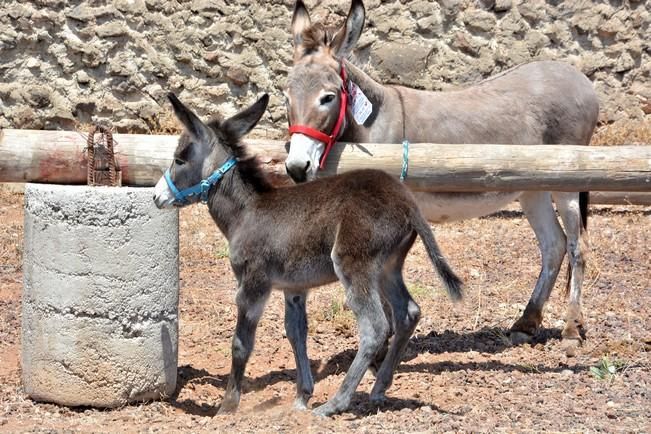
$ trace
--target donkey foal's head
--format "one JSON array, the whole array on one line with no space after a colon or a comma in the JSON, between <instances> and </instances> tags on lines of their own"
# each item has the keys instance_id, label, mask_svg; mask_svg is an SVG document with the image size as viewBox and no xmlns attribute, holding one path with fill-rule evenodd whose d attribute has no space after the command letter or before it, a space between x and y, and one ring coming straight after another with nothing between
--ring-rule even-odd
<instances>
[{"instance_id":1,"label":"donkey foal's head","mask_svg":"<svg viewBox=\"0 0 651 434\"><path fill-rule=\"evenodd\" d=\"M174 109L175 115L184 126L185 130L181 135L170 167L156 185L155 190L154 201L159 208L178 207L195 203L201 200L205 202L211 190L224 175L239 161L246 161L244 148L239 144L239 140L255 126L266 109L269 98L266 94L250 107L222 122L214 120L207 124L201 121L198 116L185 106L174 94L170 93L168 97Z\"/></svg>"}]
</instances>

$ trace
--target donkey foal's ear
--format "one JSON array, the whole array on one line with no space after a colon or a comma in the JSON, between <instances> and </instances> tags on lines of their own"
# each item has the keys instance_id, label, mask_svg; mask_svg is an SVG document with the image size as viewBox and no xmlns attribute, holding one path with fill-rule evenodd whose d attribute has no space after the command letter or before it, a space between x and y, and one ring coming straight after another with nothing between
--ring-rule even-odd
<instances>
[{"instance_id":1,"label":"donkey foal's ear","mask_svg":"<svg viewBox=\"0 0 651 434\"><path fill-rule=\"evenodd\" d=\"M198 116L182 103L172 92L168 93L168 97L173 107L176 116L184 126L188 133L192 135L197 140L203 143L209 142L210 136L210 129L200 120Z\"/></svg>"},{"instance_id":2,"label":"donkey foal's ear","mask_svg":"<svg viewBox=\"0 0 651 434\"><path fill-rule=\"evenodd\" d=\"M352 0L350 9L344 25L340 28L334 36L330 45L337 57L344 58L351 52L357 43L361 35L365 20L365 9L362 0Z\"/></svg>"},{"instance_id":3,"label":"donkey foal's ear","mask_svg":"<svg viewBox=\"0 0 651 434\"><path fill-rule=\"evenodd\" d=\"M265 111L269 101L269 94L265 94L251 106L225 121L221 124L220 128L226 130L238 139L248 133L258 122Z\"/></svg>"}]
</instances>

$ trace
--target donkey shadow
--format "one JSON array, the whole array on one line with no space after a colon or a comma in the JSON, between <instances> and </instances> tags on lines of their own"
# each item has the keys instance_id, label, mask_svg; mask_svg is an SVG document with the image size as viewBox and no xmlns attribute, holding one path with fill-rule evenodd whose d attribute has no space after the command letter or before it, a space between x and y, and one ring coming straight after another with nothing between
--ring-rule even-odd
<instances>
[{"instance_id":1,"label":"donkey shadow","mask_svg":"<svg viewBox=\"0 0 651 434\"><path fill-rule=\"evenodd\" d=\"M460 353L474 351L492 354L500 353L514 346L508 339L506 330L499 328L484 328L470 333L460 333L447 330L441 333L433 331L428 334L412 337L402 359L403 363L398 366L396 373L426 373L435 375L444 372L471 371L488 371L519 372L527 374L556 373L569 369L575 372L586 371L588 367L578 365L571 367L561 365L554 367L542 365L512 364L494 360L482 361L451 362L447 361L404 364L421 354ZM179 367L176 392L168 400L172 406L192 415L203 416L216 416L219 406L205 403L198 404L194 399L179 400L180 392L186 388L195 385L209 385L217 389L225 390L228 380L228 374L213 375L205 369L197 369L189 365ZM374 414L378 411L413 409L429 406L436 412L445 413L431 404L414 399L387 398L380 406L371 404L366 393L356 392L347 412L357 417L362 417ZM338 352L330 357L325 364L318 360L310 360L311 369L314 375L314 381L318 382L330 376L346 372L357 351L355 347ZM244 382L243 393L262 390L274 384L286 381L293 382L296 377L296 370L286 368L272 371L254 378L247 377ZM560 328L546 328L539 330L533 338L531 345L545 344L549 341L560 340L561 336ZM278 398L259 404L260 409L278 405ZM322 403L314 402L314 407Z\"/></svg>"},{"instance_id":2,"label":"donkey shadow","mask_svg":"<svg viewBox=\"0 0 651 434\"><path fill-rule=\"evenodd\" d=\"M464 333L447 330L440 333L433 331L426 335L418 335L411 338L403 361L410 360L417 354L430 353L436 354L446 352L467 352L474 351L493 354L500 353L514 346L509 337L509 331L499 327L485 327L475 331ZM529 342L532 347L539 344L545 344L550 341L561 341L561 330L557 328L539 328Z\"/></svg>"}]
</instances>

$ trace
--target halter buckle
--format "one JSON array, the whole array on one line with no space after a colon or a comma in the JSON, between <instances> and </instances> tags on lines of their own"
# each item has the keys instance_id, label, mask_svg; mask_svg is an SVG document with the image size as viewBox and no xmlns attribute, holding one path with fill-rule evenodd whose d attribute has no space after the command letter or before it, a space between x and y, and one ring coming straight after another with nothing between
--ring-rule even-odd
<instances>
[{"instance_id":1,"label":"halter buckle","mask_svg":"<svg viewBox=\"0 0 651 434\"><path fill-rule=\"evenodd\" d=\"M169 169L165 172L164 176L168 186L174 195L175 202L181 205L186 205L190 203L189 198L198 196L202 203L207 203L208 195L211 187L217 184L222 177L232 168L234 167L237 161L235 157L232 157L216 170L207 178L202 180L193 186L180 191L178 189L172 180Z\"/></svg>"}]
</instances>

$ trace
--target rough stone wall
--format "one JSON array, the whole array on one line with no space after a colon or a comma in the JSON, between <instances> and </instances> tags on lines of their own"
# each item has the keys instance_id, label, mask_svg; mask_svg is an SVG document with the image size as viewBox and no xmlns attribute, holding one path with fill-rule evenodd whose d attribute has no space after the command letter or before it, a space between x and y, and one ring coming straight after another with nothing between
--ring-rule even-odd
<instances>
[{"instance_id":1,"label":"rough stone wall","mask_svg":"<svg viewBox=\"0 0 651 434\"><path fill-rule=\"evenodd\" d=\"M286 124L282 90L292 57L289 30L293 0L131 0L97 1L36 0L32 1L0 0L0 127L27 128L75 128L80 122L101 121L122 132L158 132L173 124L165 94L172 90L202 114L230 115L264 91L272 94L270 109L255 134L270 137L283 136ZM603 121L642 116L651 112L651 3L647 0L406 0L396 1L366 0L367 16L366 27L356 53L360 65L376 79L428 89L447 89L476 81L514 65L534 59L559 59L577 65L594 83L601 99ZM307 0L313 20L322 19L331 24L340 23L350 6L347 0Z\"/></svg>"}]
</instances>

